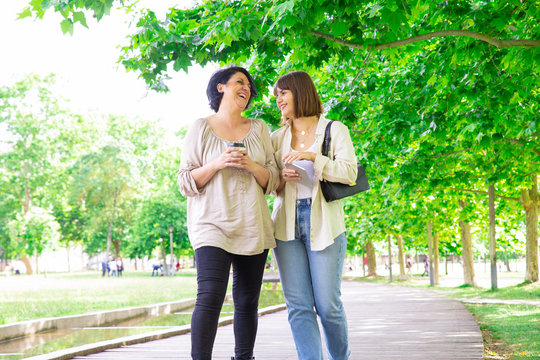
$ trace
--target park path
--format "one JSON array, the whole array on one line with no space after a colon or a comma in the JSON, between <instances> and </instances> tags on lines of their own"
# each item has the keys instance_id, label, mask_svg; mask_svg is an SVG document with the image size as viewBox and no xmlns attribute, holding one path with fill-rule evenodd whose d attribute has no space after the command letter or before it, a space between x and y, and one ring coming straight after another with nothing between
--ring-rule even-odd
<instances>
[{"instance_id":1,"label":"park path","mask_svg":"<svg viewBox=\"0 0 540 360\"><path fill-rule=\"evenodd\" d=\"M350 342L352 353L350 360L391 360L404 359L463 360L483 359L483 345L481 333L472 316L460 302L447 298L428 290L372 283L343 281L342 294L348 318ZM190 360L190 335L188 334L108 350L91 355L74 357L78 360L121 359L137 360L148 359ZM287 312L285 310L262 316L259 322L259 330L255 350L255 359L260 360L278 360L297 359L296 353L287 319ZM214 350L214 359L230 359L234 347L232 325L225 325L218 329Z\"/></svg>"}]
</instances>

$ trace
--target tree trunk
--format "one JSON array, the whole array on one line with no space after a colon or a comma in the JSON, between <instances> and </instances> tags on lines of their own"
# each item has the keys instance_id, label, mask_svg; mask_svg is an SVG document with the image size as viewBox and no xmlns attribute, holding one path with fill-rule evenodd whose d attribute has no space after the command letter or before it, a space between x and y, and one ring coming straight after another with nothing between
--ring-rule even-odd
<instances>
[{"instance_id":1,"label":"tree trunk","mask_svg":"<svg viewBox=\"0 0 540 360\"><path fill-rule=\"evenodd\" d=\"M28 212L31 206L31 193L29 188L26 184L24 187L25 195L25 197L23 207L23 214L29 213Z\"/></svg>"},{"instance_id":2,"label":"tree trunk","mask_svg":"<svg viewBox=\"0 0 540 360\"><path fill-rule=\"evenodd\" d=\"M25 196L23 206L23 215L25 215L29 212L31 204L31 193L29 188L26 184L24 187ZM28 255L24 255L21 259L21 260L25 266L27 275L32 275L33 271L31 263L29 258ZM28 166L26 163L24 166L24 172L28 174Z\"/></svg>"},{"instance_id":3,"label":"tree trunk","mask_svg":"<svg viewBox=\"0 0 540 360\"><path fill-rule=\"evenodd\" d=\"M67 254L67 270L69 274L71 272L70 261L70 250L69 241L66 248Z\"/></svg>"},{"instance_id":4,"label":"tree trunk","mask_svg":"<svg viewBox=\"0 0 540 360\"><path fill-rule=\"evenodd\" d=\"M120 247L121 240L117 240L111 239L112 240L112 244L114 248L114 258L117 259L120 255L120 251L121 245Z\"/></svg>"},{"instance_id":5,"label":"tree trunk","mask_svg":"<svg viewBox=\"0 0 540 360\"><path fill-rule=\"evenodd\" d=\"M439 283L439 237L438 233L435 233L433 237L433 266L434 278L434 282L437 286Z\"/></svg>"},{"instance_id":6,"label":"tree trunk","mask_svg":"<svg viewBox=\"0 0 540 360\"><path fill-rule=\"evenodd\" d=\"M510 267L510 261L508 256L507 256L504 263L505 263L506 268L507 272L511 272L512 271Z\"/></svg>"},{"instance_id":7,"label":"tree trunk","mask_svg":"<svg viewBox=\"0 0 540 360\"><path fill-rule=\"evenodd\" d=\"M366 245L366 252L368 267L368 277L375 277L377 276L376 269L376 257L373 245L371 240L369 240Z\"/></svg>"},{"instance_id":8,"label":"tree trunk","mask_svg":"<svg viewBox=\"0 0 540 360\"><path fill-rule=\"evenodd\" d=\"M161 250L163 261L164 266L163 271L165 276L168 276L169 274L169 268L166 259L166 244L164 239L162 238L160 238L161 244Z\"/></svg>"},{"instance_id":9,"label":"tree trunk","mask_svg":"<svg viewBox=\"0 0 540 360\"><path fill-rule=\"evenodd\" d=\"M389 234L387 234L388 250L388 264L389 276L389 280L391 283L393 279L392 268L392 253L391 244L392 246L391 235Z\"/></svg>"},{"instance_id":10,"label":"tree trunk","mask_svg":"<svg viewBox=\"0 0 540 360\"><path fill-rule=\"evenodd\" d=\"M533 183L530 189L525 189L521 191L521 197L520 201L524 208L526 213L526 268L525 281L536 282L539 280L538 251L538 215L539 199L537 179L536 175L532 175Z\"/></svg>"},{"instance_id":11,"label":"tree trunk","mask_svg":"<svg viewBox=\"0 0 540 360\"><path fill-rule=\"evenodd\" d=\"M476 286L475 282L474 263L472 245L471 227L469 223L464 220L460 218L459 222L461 231L462 251L463 274L464 278L464 283L469 285ZM459 199L459 205L463 211L465 208L465 202Z\"/></svg>"},{"instance_id":12,"label":"tree trunk","mask_svg":"<svg viewBox=\"0 0 540 360\"><path fill-rule=\"evenodd\" d=\"M110 251L112 239L112 219L110 219L108 223L107 243L106 252L106 261L108 262L110 259Z\"/></svg>"},{"instance_id":13,"label":"tree trunk","mask_svg":"<svg viewBox=\"0 0 540 360\"><path fill-rule=\"evenodd\" d=\"M497 287L497 268L496 245L495 220L495 201L494 203L495 195L495 191L494 184L491 184L488 189L489 201L489 241L491 277L491 289L496 291Z\"/></svg>"},{"instance_id":14,"label":"tree trunk","mask_svg":"<svg viewBox=\"0 0 540 360\"><path fill-rule=\"evenodd\" d=\"M362 247L362 254L361 261L363 272L363 277L367 276L366 275L364 260L366 257L365 244L363 244Z\"/></svg>"},{"instance_id":15,"label":"tree trunk","mask_svg":"<svg viewBox=\"0 0 540 360\"><path fill-rule=\"evenodd\" d=\"M110 219L109 220L108 226L107 245L106 256L108 262L110 258L110 251L112 239L112 230L116 212L116 206L118 194L118 189L115 189L113 196L113 207Z\"/></svg>"},{"instance_id":16,"label":"tree trunk","mask_svg":"<svg viewBox=\"0 0 540 360\"><path fill-rule=\"evenodd\" d=\"M432 227L432 222L428 220L427 227L428 251L429 270L430 286L434 286L435 284L433 270L433 248Z\"/></svg>"},{"instance_id":17,"label":"tree trunk","mask_svg":"<svg viewBox=\"0 0 540 360\"><path fill-rule=\"evenodd\" d=\"M29 257L26 255L24 255L21 259L21 260L24 264L26 269L26 274L28 275L32 275L33 273L33 271L31 263Z\"/></svg>"},{"instance_id":18,"label":"tree trunk","mask_svg":"<svg viewBox=\"0 0 540 360\"><path fill-rule=\"evenodd\" d=\"M400 269L400 280L406 280L407 278L405 267L405 263L403 245L403 240L402 236L398 234L396 236L398 248L398 257Z\"/></svg>"}]
</instances>

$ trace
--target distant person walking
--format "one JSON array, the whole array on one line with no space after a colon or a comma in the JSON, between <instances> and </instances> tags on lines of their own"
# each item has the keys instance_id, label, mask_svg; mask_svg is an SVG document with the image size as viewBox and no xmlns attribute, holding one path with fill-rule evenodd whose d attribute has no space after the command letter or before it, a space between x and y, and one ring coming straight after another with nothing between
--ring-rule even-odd
<instances>
[{"instance_id":1,"label":"distant person walking","mask_svg":"<svg viewBox=\"0 0 540 360\"><path fill-rule=\"evenodd\" d=\"M249 73L242 67L226 67L215 72L208 83L207 94L210 105L215 114L196 120L191 126L185 138L178 178L181 193L188 198L187 220L190 242L195 251L198 289L196 303L191 322L191 357L196 360L211 360L220 312L226 295L231 265L233 272L233 283L235 355L232 359L243 360L252 359L258 324L258 302L268 250L275 246L272 222L265 196L276 189L279 179L268 128L262 120L246 118L241 115L256 95L255 85Z\"/></svg>"},{"instance_id":2,"label":"distant person walking","mask_svg":"<svg viewBox=\"0 0 540 360\"><path fill-rule=\"evenodd\" d=\"M117 268L116 261L111 257L109 262L110 276L115 277L117 276Z\"/></svg>"},{"instance_id":3,"label":"distant person walking","mask_svg":"<svg viewBox=\"0 0 540 360\"><path fill-rule=\"evenodd\" d=\"M124 269L123 262L121 257L118 257L116 261L116 265L117 273L119 277L122 276L123 271Z\"/></svg>"},{"instance_id":4,"label":"distant person walking","mask_svg":"<svg viewBox=\"0 0 540 360\"><path fill-rule=\"evenodd\" d=\"M425 257L423 261L424 265L424 271L421 276L429 276L429 261L427 257Z\"/></svg>"},{"instance_id":5,"label":"distant person walking","mask_svg":"<svg viewBox=\"0 0 540 360\"><path fill-rule=\"evenodd\" d=\"M107 274L108 276L108 265L106 261L107 260L103 260L101 261L102 277L103 277Z\"/></svg>"},{"instance_id":6,"label":"distant person walking","mask_svg":"<svg viewBox=\"0 0 540 360\"><path fill-rule=\"evenodd\" d=\"M152 265L152 276L151 274L152 278L154 275L158 277L160 276L160 271L162 270L162 266L158 263L157 262Z\"/></svg>"},{"instance_id":7,"label":"distant person walking","mask_svg":"<svg viewBox=\"0 0 540 360\"><path fill-rule=\"evenodd\" d=\"M410 256L407 256L406 261L407 274L410 275L412 274L412 267L413 265L412 260Z\"/></svg>"}]
</instances>

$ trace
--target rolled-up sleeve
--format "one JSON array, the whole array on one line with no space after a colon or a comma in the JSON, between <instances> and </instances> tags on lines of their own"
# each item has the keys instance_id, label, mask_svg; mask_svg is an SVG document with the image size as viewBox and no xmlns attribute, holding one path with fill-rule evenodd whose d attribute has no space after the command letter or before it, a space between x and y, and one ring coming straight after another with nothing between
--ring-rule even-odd
<instances>
[{"instance_id":1,"label":"rolled-up sleeve","mask_svg":"<svg viewBox=\"0 0 540 360\"><path fill-rule=\"evenodd\" d=\"M314 163L315 173L320 175L320 180L324 179L329 181L347 184L351 184L356 181L357 173L357 160L353 144L347 127L340 122L335 121L332 125L329 157L318 154Z\"/></svg>"},{"instance_id":2,"label":"rolled-up sleeve","mask_svg":"<svg viewBox=\"0 0 540 360\"><path fill-rule=\"evenodd\" d=\"M184 145L182 149L180 168L177 173L177 180L181 194L186 197L200 195L204 190L204 188L199 190L191 173L192 170L202 166L202 159L201 136L200 126L199 122L197 122L191 126L184 140Z\"/></svg>"},{"instance_id":3,"label":"rolled-up sleeve","mask_svg":"<svg viewBox=\"0 0 540 360\"><path fill-rule=\"evenodd\" d=\"M279 170L277 166L276 160L274 156L274 150L270 136L268 127L264 124L262 131L261 137L265 154L265 162L264 166L269 172L269 177L267 185L265 191L265 195L271 195L279 185L280 180L279 175Z\"/></svg>"}]
</instances>

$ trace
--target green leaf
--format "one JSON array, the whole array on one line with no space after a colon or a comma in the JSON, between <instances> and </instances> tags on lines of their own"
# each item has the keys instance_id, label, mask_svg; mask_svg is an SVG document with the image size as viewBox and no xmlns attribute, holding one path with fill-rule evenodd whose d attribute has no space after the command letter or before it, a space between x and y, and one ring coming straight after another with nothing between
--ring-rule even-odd
<instances>
[{"instance_id":1,"label":"green leaf","mask_svg":"<svg viewBox=\"0 0 540 360\"><path fill-rule=\"evenodd\" d=\"M73 15L73 21L74 23L78 22L85 27L88 28L85 15L83 12L75 12Z\"/></svg>"},{"instance_id":2,"label":"green leaf","mask_svg":"<svg viewBox=\"0 0 540 360\"><path fill-rule=\"evenodd\" d=\"M339 21L337 22L332 23L332 31L333 35L338 37L348 33L349 29L347 24L344 22Z\"/></svg>"},{"instance_id":3,"label":"green leaf","mask_svg":"<svg viewBox=\"0 0 540 360\"><path fill-rule=\"evenodd\" d=\"M35 9L43 7L42 6L43 0L31 0L29 4ZM46 4L44 7L48 7Z\"/></svg>"},{"instance_id":4,"label":"green leaf","mask_svg":"<svg viewBox=\"0 0 540 360\"><path fill-rule=\"evenodd\" d=\"M437 79L437 77L438 76L435 75L431 76L427 83L429 85L434 85L432 84L436 83Z\"/></svg>"},{"instance_id":5,"label":"green leaf","mask_svg":"<svg viewBox=\"0 0 540 360\"><path fill-rule=\"evenodd\" d=\"M379 11L383 8L381 5L377 4L374 4L368 8L370 8L368 15L369 18L372 18L378 15Z\"/></svg>"},{"instance_id":6,"label":"green leaf","mask_svg":"<svg viewBox=\"0 0 540 360\"><path fill-rule=\"evenodd\" d=\"M404 12L409 15L411 14L411 10L409 5L408 4L406 0L396 0L396 5L397 3L398 8Z\"/></svg>"},{"instance_id":7,"label":"green leaf","mask_svg":"<svg viewBox=\"0 0 540 360\"><path fill-rule=\"evenodd\" d=\"M474 26L474 20L470 19L466 19L462 24L462 29L468 29Z\"/></svg>"},{"instance_id":8,"label":"green leaf","mask_svg":"<svg viewBox=\"0 0 540 360\"><path fill-rule=\"evenodd\" d=\"M515 92L509 102L509 103L513 105L514 104L522 102L523 100L520 96L518 92Z\"/></svg>"},{"instance_id":9,"label":"green leaf","mask_svg":"<svg viewBox=\"0 0 540 360\"><path fill-rule=\"evenodd\" d=\"M20 14L19 12L17 19L22 19L27 17L31 17L32 16L32 12L30 7L26 7Z\"/></svg>"},{"instance_id":10,"label":"green leaf","mask_svg":"<svg viewBox=\"0 0 540 360\"><path fill-rule=\"evenodd\" d=\"M277 13L277 18L281 18L285 13L291 13L293 8L294 8L294 0L289 0L277 6L273 7L270 11L274 13Z\"/></svg>"},{"instance_id":11,"label":"green leaf","mask_svg":"<svg viewBox=\"0 0 540 360\"><path fill-rule=\"evenodd\" d=\"M70 33L70 35L73 35L73 24L71 20L70 19L66 19L61 22L61 27L63 34Z\"/></svg>"}]
</instances>

